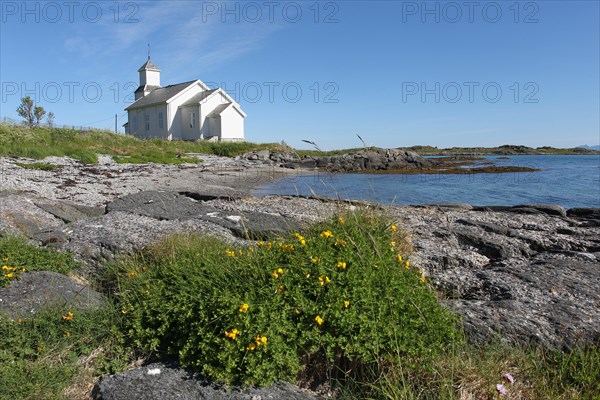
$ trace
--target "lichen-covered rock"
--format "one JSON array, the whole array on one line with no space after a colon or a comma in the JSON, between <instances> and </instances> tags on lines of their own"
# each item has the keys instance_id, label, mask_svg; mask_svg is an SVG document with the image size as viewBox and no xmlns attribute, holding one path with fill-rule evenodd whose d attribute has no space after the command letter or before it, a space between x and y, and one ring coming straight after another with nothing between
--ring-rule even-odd
<instances>
[{"instance_id":1,"label":"lichen-covered rock","mask_svg":"<svg viewBox=\"0 0 600 400\"><path fill-rule=\"evenodd\" d=\"M49 308L59 308L69 311L77 310L84 311L96 309L105 304L104 296L72 278L62 274L48 271L23 272L19 280L13 281L7 288L0 288L0 315L6 316L10 318L30 317L40 311Z\"/></svg>"},{"instance_id":2,"label":"lichen-covered rock","mask_svg":"<svg viewBox=\"0 0 600 400\"><path fill-rule=\"evenodd\" d=\"M276 383L270 387L241 389L234 387L228 389L220 385L212 384L190 372L178 367L174 364L154 363L141 368L120 374L103 376L94 388L92 396L94 400L132 400L136 399L153 400L196 400L200 399L221 400L317 400L316 396L310 392L302 390L288 383L282 382Z\"/></svg>"}]
</instances>

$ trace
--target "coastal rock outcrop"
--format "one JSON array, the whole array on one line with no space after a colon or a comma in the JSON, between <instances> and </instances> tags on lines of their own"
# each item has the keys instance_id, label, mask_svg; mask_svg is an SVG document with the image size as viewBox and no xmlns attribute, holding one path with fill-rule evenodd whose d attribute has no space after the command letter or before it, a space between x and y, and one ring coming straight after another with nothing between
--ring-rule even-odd
<instances>
[{"instance_id":1,"label":"coastal rock outcrop","mask_svg":"<svg viewBox=\"0 0 600 400\"><path fill-rule=\"evenodd\" d=\"M437 165L436 161L424 158L413 152L400 149L364 149L341 155L323 156L307 156L301 157L294 153L270 153L266 150L248 153L241 157L250 160L261 160L267 162L272 162L284 168L297 169L307 169L318 168L330 172L353 172L410 169L429 167Z\"/></svg>"},{"instance_id":2,"label":"coastal rock outcrop","mask_svg":"<svg viewBox=\"0 0 600 400\"><path fill-rule=\"evenodd\" d=\"M520 205L513 207L459 207L431 206L411 208L401 207L395 213L413 235L415 264L426 271L435 288L444 295L444 304L462 316L467 337L474 343L496 338L507 341L541 345L552 348L565 349L579 345L600 344L600 228L594 223L600 221L598 210L592 209L567 211L558 206L536 205Z\"/></svg>"}]
</instances>

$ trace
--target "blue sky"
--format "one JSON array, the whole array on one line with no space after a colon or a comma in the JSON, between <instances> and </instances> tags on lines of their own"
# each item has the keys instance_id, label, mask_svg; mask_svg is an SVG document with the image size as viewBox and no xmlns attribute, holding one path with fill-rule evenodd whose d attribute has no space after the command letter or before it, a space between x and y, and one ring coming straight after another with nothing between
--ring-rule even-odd
<instances>
[{"instance_id":1,"label":"blue sky","mask_svg":"<svg viewBox=\"0 0 600 400\"><path fill-rule=\"evenodd\" d=\"M161 68L161 84L166 85L197 79L224 87L246 110L246 138L255 142L284 142L305 149L302 139L312 140L324 149L362 146L356 135L360 135L368 145L387 147L430 145L441 147L514 144L566 147L600 143L599 1L295 1L254 1L44 2L0 1L1 20L0 37L0 117L18 118L15 111L22 97L29 94L56 117L56 123L114 129L114 114L119 115L119 127L126 121L124 112L138 83L137 69L145 62L149 42L153 61Z\"/></svg>"}]
</instances>

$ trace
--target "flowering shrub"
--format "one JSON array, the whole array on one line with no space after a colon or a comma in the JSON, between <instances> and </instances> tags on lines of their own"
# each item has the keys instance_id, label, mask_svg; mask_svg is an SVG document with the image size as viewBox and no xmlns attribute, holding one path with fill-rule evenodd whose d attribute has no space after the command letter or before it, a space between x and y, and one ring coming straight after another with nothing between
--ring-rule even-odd
<instances>
[{"instance_id":1,"label":"flowering shrub","mask_svg":"<svg viewBox=\"0 0 600 400\"><path fill-rule=\"evenodd\" d=\"M281 379L294 381L307 359L322 360L326 371L332 371L347 365L360 366L374 365L393 357L421 357L442 350L456 339L456 318L440 306L420 271L404 261L398 245L402 240L400 230L381 216L356 213L342 216L320 224L305 232L297 232L272 242L259 242L247 248L233 248L213 239L190 236L174 237L134 259L117 266L119 300L131 340L139 347L177 357L184 366L191 367L204 375L221 381L265 385Z\"/></svg>"}]
</instances>

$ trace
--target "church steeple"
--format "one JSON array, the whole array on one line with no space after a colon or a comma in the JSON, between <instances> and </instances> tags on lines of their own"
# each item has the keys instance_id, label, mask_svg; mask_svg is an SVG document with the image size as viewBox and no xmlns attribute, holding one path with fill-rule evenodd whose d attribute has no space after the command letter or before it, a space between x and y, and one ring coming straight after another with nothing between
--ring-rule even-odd
<instances>
[{"instance_id":1,"label":"church steeple","mask_svg":"<svg viewBox=\"0 0 600 400\"><path fill-rule=\"evenodd\" d=\"M139 73L140 85L135 92L135 101L142 97L148 94L153 90L160 87L160 69L151 61L150 56L150 47L148 44L148 60L140 67L138 71Z\"/></svg>"}]
</instances>

